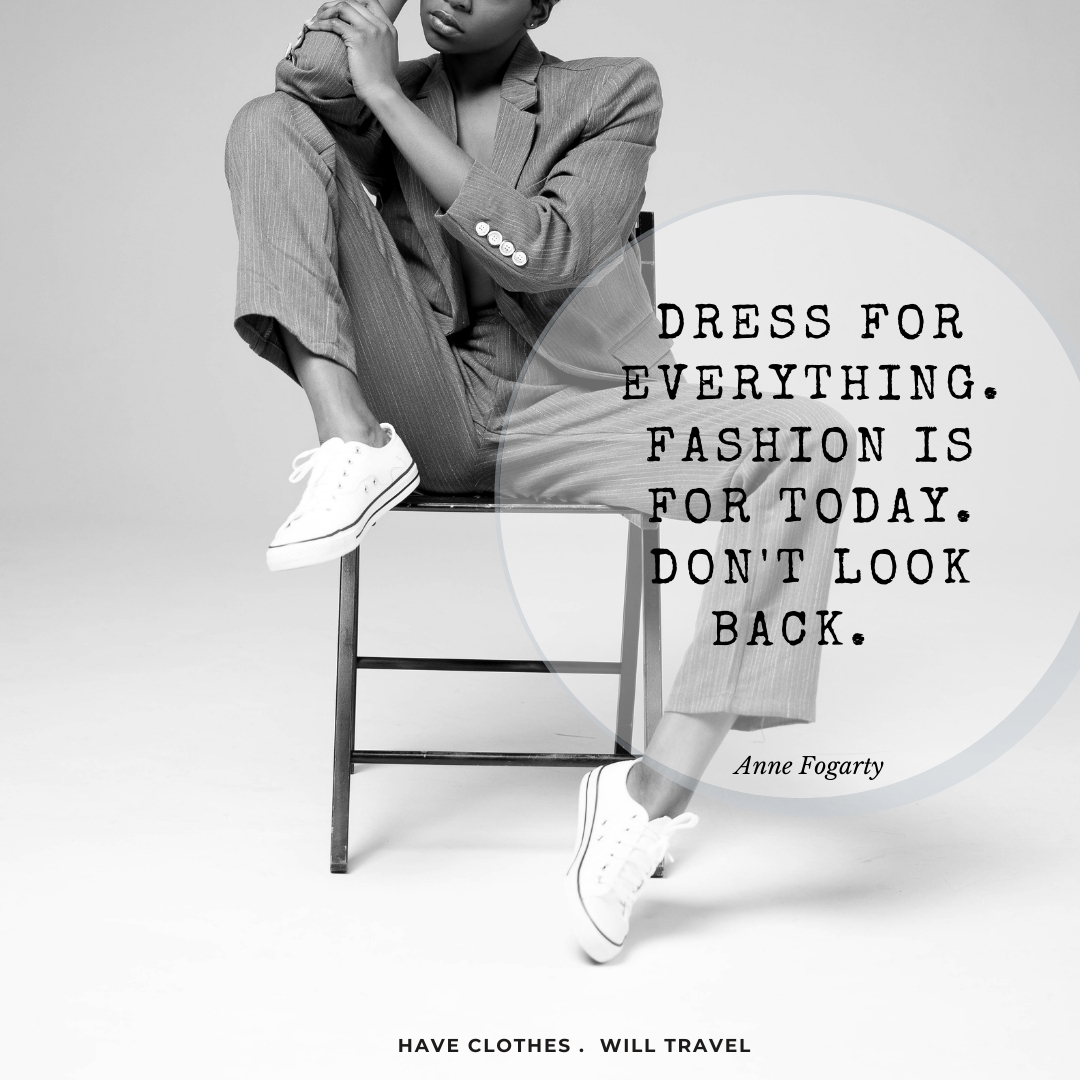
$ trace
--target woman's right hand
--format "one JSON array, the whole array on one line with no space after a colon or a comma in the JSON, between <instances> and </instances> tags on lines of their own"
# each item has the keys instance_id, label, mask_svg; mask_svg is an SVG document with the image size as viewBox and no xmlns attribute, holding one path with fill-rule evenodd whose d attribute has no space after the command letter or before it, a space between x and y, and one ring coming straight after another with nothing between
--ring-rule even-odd
<instances>
[{"instance_id":1,"label":"woman's right hand","mask_svg":"<svg viewBox=\"0 0 1080 1080\"><path fill-rule=\"evenodd\" d=\"M396 21L397 16L409 0L377 0L391 21ZM315 16L307 22L308 27L319 18L319 13L331 5L325 2L319 9Z\"/></svg>"},{"instance_id":2,"label":"woman's right hand","mask_svg":"<svg viewBox=\"0 0 1080 1080\"><path fill-rule=\"evenodd\" d=\"M401 93L396 77L398 64L397 31L388 15L378 0L338 0L322 5L308 25L311 29L334 32L342 39L346 47L352 84L357 97L371 107L378 98Z\"/></svg>"}]
</instances>

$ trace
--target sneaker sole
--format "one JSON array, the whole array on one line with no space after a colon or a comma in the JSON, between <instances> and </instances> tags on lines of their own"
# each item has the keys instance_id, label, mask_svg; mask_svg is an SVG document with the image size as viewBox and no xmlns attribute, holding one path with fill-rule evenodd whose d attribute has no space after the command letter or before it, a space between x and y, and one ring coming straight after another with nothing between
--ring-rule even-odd
<instances>
[{"instance_id":1,"label":"sneaker sole","mask_svg":"<svg viewBox=\"0 0 1080 1080\"><path fill-rule=\"evenodd\" d=\"M598 770L592 770L584 777L579 788L578 817L581 824L577 847L572 864L564 880L564 891L570 911L572 928L579 945L595 962L604 963L612 959L622 951L623 943L613 941L601 932L589 916L580 893L580 868L594 824L598 782Z\"/></svg>"},{"instance_id":2,"label":"sneaker sole","mask_svg":"<svg viewBox=\"0 0 1080 1080\"><path fill-rule=\"evenodd\" d=\"M419 486L419 474L415 462L410 462L409 468L371 501L357 520L332 534L297 543L268 548L266 555L268 568L272 571L288 570L317 564L343 557L358 547L365 531Z\"/></svg>"}]
</instances>

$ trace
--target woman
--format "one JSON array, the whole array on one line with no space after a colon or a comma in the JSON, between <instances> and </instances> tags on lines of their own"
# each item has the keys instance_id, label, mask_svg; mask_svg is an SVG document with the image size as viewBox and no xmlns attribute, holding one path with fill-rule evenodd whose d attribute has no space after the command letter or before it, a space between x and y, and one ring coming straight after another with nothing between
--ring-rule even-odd
<instances>
[{"instance_id":1,"label":"woman","mask_svg":"<svg viewBox=\"0 0 1080 1080\"><path fill-rule=\"evenodd\" d=\"M366 527L421 483L432 492L492 491L498 458L503 493L654 509L648 488L675 483L676 454L642 465L645 426L686 424L659 387L645 410L623 393L624 364L648 369L666 356L632 251L617 260L641 208L662 105L657 75L643 59L558 60L537 51L527 33L547 21L556 0L420 0L421 21L434 58L398 64L394 21L406 0L351 0L323 5L277 70L277 92L244 107L230 132L226 163L240 240L236 327L249 345L301 383L313 410L321 446L298 457L291 480L309 479L301 503L277 533L267 555L272 570L337 558L357 545ZM575 933L588 954L601 963L621 951L633 902L677 830L697 822L685 809L697 780L731 727L813 720L817 650L718 649L711 628L719 577L703 596L698 632L642 763L631 760L596 769L581 782L578 845L565 887ZM746 452L710 471L711 491L740 486L756 501L738 546L804 549L806 569L794 586L775 569L757 573L744 599L746 612L821 608L827 593L835 526L790 521L776 497L782 486L848 488L849 464L790 462L789 428L846 426L814 401L732 401L712 403L719 425L740 429ZM581 346L539 348L525 380L521 376L532 347L578 284L609 263L606 284L560 323ZM751 455L750 430L776 424L781 456Z\"/></svg>"}]
</instances>

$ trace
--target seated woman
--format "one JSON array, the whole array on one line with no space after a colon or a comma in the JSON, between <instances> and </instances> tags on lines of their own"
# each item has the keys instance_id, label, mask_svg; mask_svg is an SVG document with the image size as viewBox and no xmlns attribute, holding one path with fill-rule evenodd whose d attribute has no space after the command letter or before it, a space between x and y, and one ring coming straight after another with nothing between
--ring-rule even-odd
<instances>
[{"instance_id":1,"label":"seated woman","mask_svg":"<svg viewBox=\"0 0 1080 1080\"><path fill-rule=\"evenodd\" d=\"M607 347L568 362L541 348L523 386L522 374L534 344L577 286L624 248L643 202L645 180L659 125L661 94L655 71L642 59L597 58L565 62L537 51L527 32L547 21L557 0L419 0L424 33L436 56L399 64L394 23L406 0L347 0L323 5L277 69L277 92L244 106L229 135L226 164L240 242L236 328L252 348L301 383L312 407L320 446L296 458L292 481L309 477L303 498L269 545L268 564L278 570L337 558L358 546L365 529L418 485L435 492L493 491L498 463L502 493L632 507L654 513L650 489L672 486L679 454L646 464L642 440L646 425L677 425L675 406L658 387L646 410L624 399L622 362L654 364L666 355L631 252L629 299L616 288L600 295L586 338L603 322L631 333L630 361ZM697 822L685 809L698 779L730 728L813 720L818 649L718 649L710 612L719 606L719 575L704 591L697 633L642 762L627 760L592 771L581 782L578 845L565 886L575 933L588 955L603 962L621 951L633 902L677 830ZM740 603L748 615L820 610L827 596L835 525L789 519L779 488L829 486L846 495L852 466L805 458L790 439L798 427L848 426L816 401L735 401L728 397L708 403L718 426L740 429L746 452L709 470L710 491L741 486L752 499L750 516L738 515L739 547L804 550L801 577L774 565L757 573ZM751 455L751 430L775 422L779 455Z\"/></svg>"}]
</instances>

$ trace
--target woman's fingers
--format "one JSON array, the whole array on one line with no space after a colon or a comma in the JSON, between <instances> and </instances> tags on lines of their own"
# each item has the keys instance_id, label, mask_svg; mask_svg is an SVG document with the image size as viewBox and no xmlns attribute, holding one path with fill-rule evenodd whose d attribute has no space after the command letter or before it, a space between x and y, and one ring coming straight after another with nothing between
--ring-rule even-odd
<instances>
[{"instance_id":1,"label":"woman's fingers","mask_svg":"<svg viewBox=\"0 0 1080 1080\"><path fill-rule=\"evenodd\" d=\"M346 32L350 29L368 31L381 28L381 24L376 22L366 11L358 9L350 3L342 2L326 5L320 9L320 13L308 23L309 28L316 30L329 30L339 33Z\"/></svg>"},{"instance_id":2,"label":"woman's fingers","mask_svg":"<svg viewBox=\"0 0 1080 1080\"><path fill-rule=\"evenodd\" d=\"M356 19L362 19L371 29L385 29L392 28L393 24L386 18L385 14L377 3L366 3L362 0L345 0L345 6L349 8Z\"/></svg>"},{"instance_id":3,"label":"woman's fingers","mask_svg":"<svg viewBox=\"0 0 1080 1080\"><path fill-rule=\"evenodd\" d=\"M366 14L377 23L385 27L392 26L392 22L387 16L381 5L375 0L332 0L334 1L322 4L311 21L324 21L335 17L349 20L349 14L354 13L361 15Z\"/></svg>"},{"instance_id":4,"label":"woman's fingers","mask_svg":"<svg viewBox=\"0 0 1080 1080\"><path fill-rule=\"evenodd\" d=\"M381 4L376 0L348 0L353 6L366 12L376 23L385 28L392 28L393 22L387 15Z\"/></svg>"},{"instance_id":5,"label":"woman's fingers","mask_svg":"<svg viewBox=\"0 0 1080 1080\"><path fill-rule=\"evenodd\" d=\"M327 2L321 4L314 15L308 20L307 25L312 26L318 22L325 22L330 16L331 10L339 5L334 2Z\"/></svg>"},{"instance_id":6,"label":"woman's fingers","mask_svg":"<svg viewBox=\"0 0 1080 1080\"><path fill-rule=\"evenodd\" d=\"M351 1L325 5L320 14L307 23L310 30L334 32L347 41L358 34L364 37L389 30L393 32L393 23L384 23L376 19L369 11L356 7Z\"/></svg>"},{"instance_id":7,"label":"woman's fingers","mask_svg":"<svg viewBox=\"0 0 1080 1080\"><path fill-rule=\"evenodd\" d=\"M348 20L349 16L355 13L355 7L344 0L333 0L333 2L323 3L307 25L312 26L317 22L327 22L335 18Z\"/></svg>"},{"instance_id":8,"label":"woman's fingers","mask_svg":"<svg viewBox=\"0 0 1080 1080\"><path fill-rule=\"evenodd\" d=\"M332 30L333 18L313 18L306 24L310 30L324 31L328 31Z\"/></svg>"}]
</instances>

